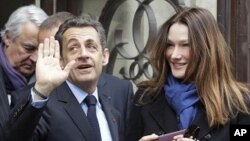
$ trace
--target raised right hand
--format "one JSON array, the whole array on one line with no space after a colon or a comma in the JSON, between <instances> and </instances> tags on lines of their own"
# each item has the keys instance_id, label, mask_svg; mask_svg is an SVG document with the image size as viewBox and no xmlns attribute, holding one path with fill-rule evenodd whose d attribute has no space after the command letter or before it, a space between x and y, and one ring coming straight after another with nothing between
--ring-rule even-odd
<instances>
[{"instance_id":1,"label":"raised right hand","mask_svg":"<svg viewBox=\"0 0 250 141\"><path fill-rule=\"evenodd\" d=\"M36 65L36 82L34 87L41 93L46 96L50 96L48 95L58 86L64 82L67 78L71 69L72 69L75 63L75 60L73 60L66 65L63 69L60 65L60 52L59 45L58 41L53 38L55 37L51 37L48 39L47 37L44 41L44 43L40 43L39 45L38 52L38 57Z\"/></svg>"}]
</instances>

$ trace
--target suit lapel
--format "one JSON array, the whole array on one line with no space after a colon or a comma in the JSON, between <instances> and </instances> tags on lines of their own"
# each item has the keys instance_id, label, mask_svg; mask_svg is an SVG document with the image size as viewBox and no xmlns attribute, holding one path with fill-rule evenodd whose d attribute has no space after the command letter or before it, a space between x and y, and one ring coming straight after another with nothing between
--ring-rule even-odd
<instances>
[{"instance_id":1,"label":"suit lapel","mask_svg":"<svg viewBox=\"0 0 250 141\"><path fill-rule=\"evenodd\" d=\"M2 123L3 124L4 121L8 116L10 110L10 106L9 106L7 94L4 81L3 72L1 65L0 68L0 93L1 91L0 98L0 112L1 110L0 119L0 127Z\"/></svg>"},{"instance_id":2,"label":"suit lapel","mask_svg":"<svg viewBox=\"0 0 250 141\"><path fill-rule=\"evenodd\" d=\"M111 97L111 93L110 88L105 88L106 83L107 85L107 80L105 79L105 75L101 74L101 76L98 83L98 86L97 86L99 90L98 89L98 94L103 96L103 98L105 98L110 104Z\"/></svg>"},{"instance_id":3,"label":"suit lapel","mask_svg":"<svg viewBox=\"0 0 250 141\"><path fill-rule=\"evenodd\" d=\"M206 135L212 130L214 129L212 128L210 128L208 124L208 121L203 119L207 119L206 114L206 112L203 107L201 103L198 103L198 111L193 123L194 124L199 126L200 128L199 137L202 137Z\"/></svg>"},{"instance_id":4,"label":"suit lapel","mask_svg":"<svg viewBox=\"0 0 250 141\"><path fill-rule=\"evenodd\" d=\"M89 123L88 124L87 118L80 105L76 99L66 83L64 83L56 90L57 96L59 101L66 103L64 108L65 110L71 118L73 122L78 128L86 139L87 140L93 140L92 136L91 135L91 131Z\"/></svg>"},{"instance_id":5,"label":"suit lapel","mask_svg":"<svg viewBox=\"0 0 250 141\"><path fill-rule=\"evenodd\" d=\"M164 94L161 93L159 97L153 104L148 106L149 111L151 114L153 121L155 121L164 132L165 133L173 132L178 130L178 123L177 121L175 112L172 110L168 104L165 99ZM172 122L169 122L170 121Z\"/></svg>"},{"instance_id":6,"label":"suit lapel","mask_svg":"<svg viewBox=\"0 0 250 141\"><path fill-rule=\"evenodd\" d=\"M118 127L119 117L119 113L111 106L107 100L106 96L102 93L102 87L98 87L98 93L101 105L102 105L102 110L104 111L107 121L108 122L111 134L114 141L118 141L119 139L119 135L118 131L119 131Z\"/></svg>"}]
</instances>

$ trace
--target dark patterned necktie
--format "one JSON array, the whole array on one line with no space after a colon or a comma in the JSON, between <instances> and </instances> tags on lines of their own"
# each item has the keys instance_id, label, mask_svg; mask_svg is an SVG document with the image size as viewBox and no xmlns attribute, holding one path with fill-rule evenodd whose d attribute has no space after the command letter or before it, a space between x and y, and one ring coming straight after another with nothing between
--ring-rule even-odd
<instances>
[{"instance_id":1,"label":"dark patterned necktie","mask_svg":"<svg viewBox=\"0 0 250 141\"><path fill-rule=\"evenodd\" d=\"M92 127L93 131L93 137L95 137L95 141L101 141L101 137L100 130L96 114L96 105L97 101L95 97L92 95L88 95L85 99L85 103L87 104L88 108L87 114L87 118L89 122Z\"/></svg>"}]
</instances>

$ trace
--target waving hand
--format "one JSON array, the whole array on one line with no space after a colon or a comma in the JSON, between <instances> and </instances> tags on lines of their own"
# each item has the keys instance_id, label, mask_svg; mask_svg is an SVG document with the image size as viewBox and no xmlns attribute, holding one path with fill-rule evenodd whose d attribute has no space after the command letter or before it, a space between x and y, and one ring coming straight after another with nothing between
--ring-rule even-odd
<instances>
[{"instance_id":1,"label":"waving hand","mask_svg":"<svg viewBox=\"0 0 250 141\"><path fill-rule=\"evenodd\" d=\"M71 69L74 65L75 64L75 60L69 62L63 69L60 65L60 56L59 45L58 41L55 40L54 37L49 37L51 38L46 38L43 43L40 44L38 50L38 59L36 65L36 76L37 82L36 80L35 88L41 93L46 96L48 96L51 92L51 91L64 82L67 78Z\"/></svg>"}]
</instances>

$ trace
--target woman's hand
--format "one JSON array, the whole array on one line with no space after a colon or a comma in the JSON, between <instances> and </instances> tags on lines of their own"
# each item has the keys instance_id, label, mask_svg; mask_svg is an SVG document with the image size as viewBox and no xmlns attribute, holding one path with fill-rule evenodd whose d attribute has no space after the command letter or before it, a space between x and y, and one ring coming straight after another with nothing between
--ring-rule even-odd
<instances>
[{"instance_id":1,"label":"woman's hand","mask_svg":"<svg viewBox=\"0 0 250 141\"><path fill-rule=\"evenodd\" d=\"M188 138L184 138L183 135L178 135L173 137L173 141L199 141L197 140L192 139L192 137Z\"/></svg>"},{"instance_id":2,"label":"woman's hand","mask_svg":"<svg viewBox=\"0 0 250 141\"><path fill-rule=\"evenodd\" d=\"M138 141L154 141L158 139L159 137L159 136L155 134L151 134L151 135L144 136Z\"/></svg>"}]
</instances>

